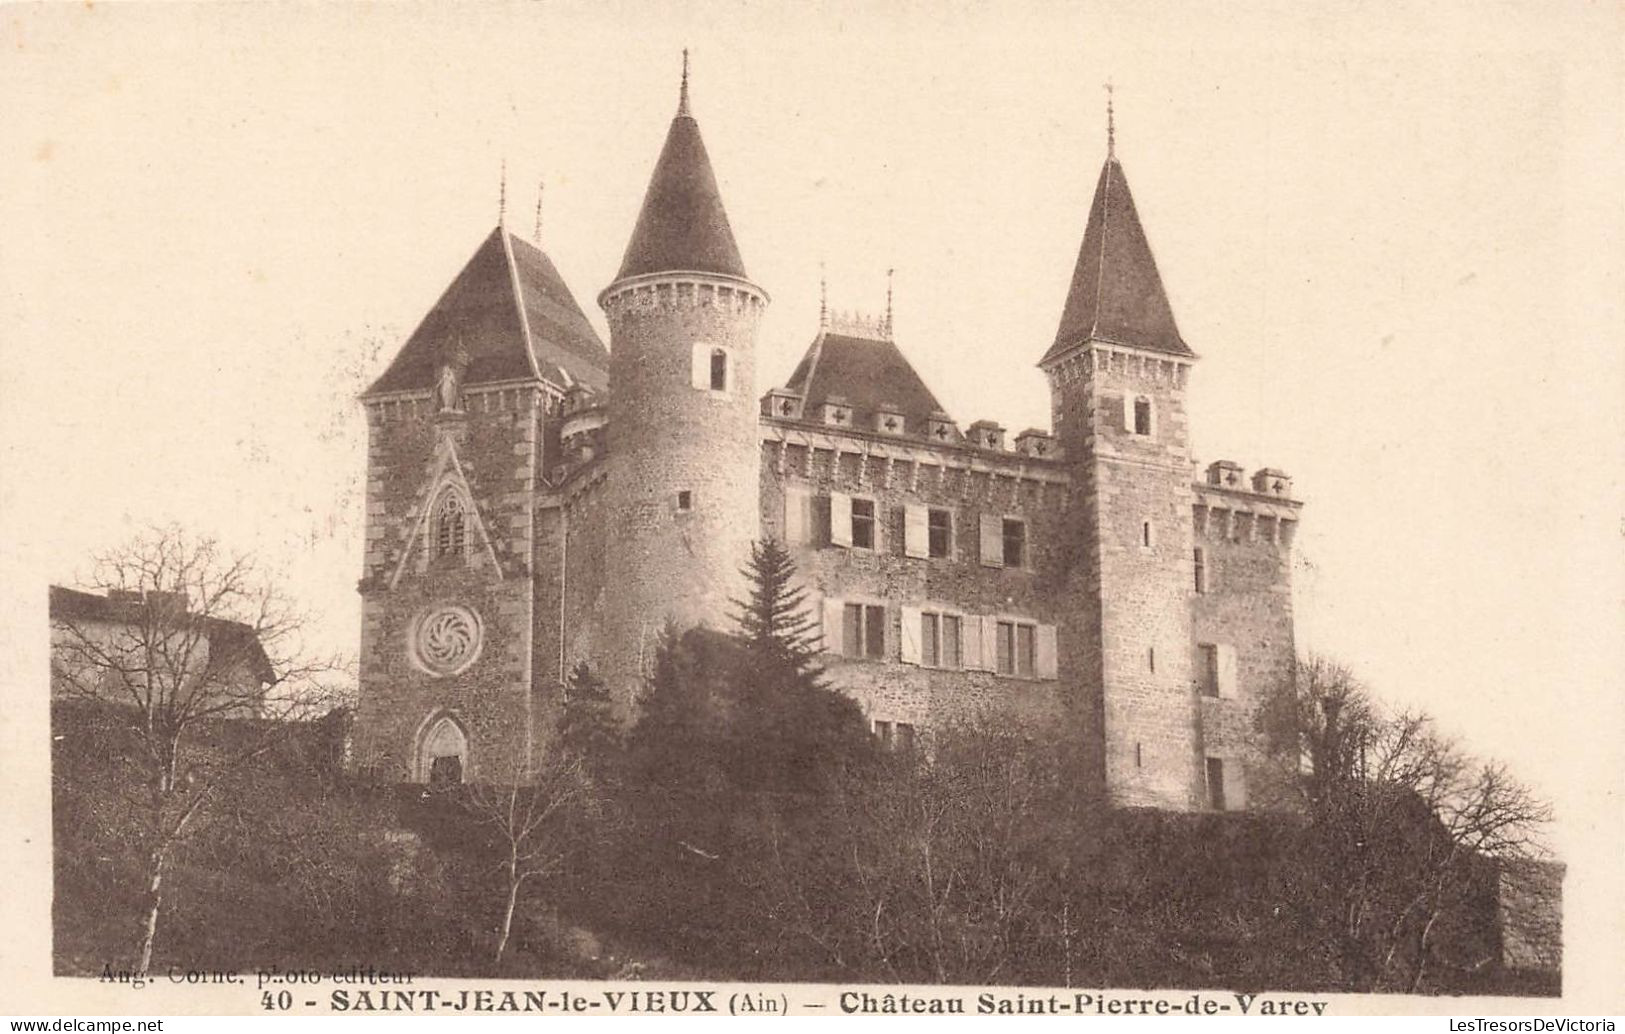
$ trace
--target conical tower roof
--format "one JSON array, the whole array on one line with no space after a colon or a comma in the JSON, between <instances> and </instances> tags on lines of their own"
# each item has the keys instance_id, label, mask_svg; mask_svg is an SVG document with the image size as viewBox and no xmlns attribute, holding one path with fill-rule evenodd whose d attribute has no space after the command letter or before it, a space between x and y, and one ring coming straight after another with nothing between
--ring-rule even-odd
<instances>
[{"instance_id":1,"label":"conical tower roof","mask_svg":"<svg viewBox=\"0 0 1625 1034\"><path fill-rule=\"evenodd\" d=\"M643 205L616 280L658 272L689 271L714 273L743 279L747 277L724 207L699 127L689 110L685 53L685 70L678 111L672 122L648 188Z\"/></svg>"},{"instance_id":2,"label":"conical tower roof","mask_svg":"<svg viewBox=\"0 0 1625 1034\"><path fill-rule=\"evenodd\" d=\"M1195 356L1180 335L1119 160L1110 154L1100 174L1072 280L1055 341L1040 363L1049 362L1077 344L1093 339L1180 356Z\"/></svg>"}]
</instances>

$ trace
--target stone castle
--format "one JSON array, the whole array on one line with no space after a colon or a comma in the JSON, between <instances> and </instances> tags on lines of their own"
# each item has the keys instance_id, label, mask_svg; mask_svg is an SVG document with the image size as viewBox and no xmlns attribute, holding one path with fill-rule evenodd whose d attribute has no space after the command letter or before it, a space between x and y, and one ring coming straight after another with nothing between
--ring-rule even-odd
<instances>
[{"instance_id":1,"label":"stone castle","mask_svg":"<svg viewBox=\"0 0 1625 1034\"><path fill-rule=\"evenodd\" d=\"M363 398L369 430L358 759L419 782L509 778L546 750L570 668L590 661L629 716L665 623L729 628L751 541L771 536L789 546L819 623L830 682L859 701L877 738L901 750L930 728L963 718L1079 732L1092 753L1087 765L1114 804L1175 809L1244 809L1263 783L1251 714L1263 690L1288 673L1295 653L1289 557L1300 508L1282 471L1192 461L1185 398L1196 355L1179 333L1119 160L1109 142L1057 334L1032 352L1052 391L1052 429L1010 432L993 419L962 424L945 411L893 337L890 321L824 316L787 384L756 394L757 330L770 296L746 273L689 100L687 76L618 275L598 296L611 332L606 348L547 255L499 222Z\"/></svg>"}]
</instances>

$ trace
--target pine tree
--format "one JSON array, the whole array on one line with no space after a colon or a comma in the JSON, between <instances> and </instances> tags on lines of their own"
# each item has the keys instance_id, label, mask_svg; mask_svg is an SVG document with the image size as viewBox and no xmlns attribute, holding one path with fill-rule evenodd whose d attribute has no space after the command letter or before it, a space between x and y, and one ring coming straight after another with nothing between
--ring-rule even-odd
<instances>
[{"instance_id":1,"label":"pine tree","mask_svg":"<svg viewBox=\"0 0 1625 1034\"><path fill-rule=\"evenodd\" d=\"M596 783L603 784L615 780L620 770L623 749L622 732L614 714L613 703L606 685L583 660L575 665L567 679L564 709L559 726L561 748L567 754L577 759Z\"/></svg>"},{"instance_id":2,"label":"pine tree","mask_svg":"<svg viewBox=\"0 0 1625 1034\"><path fill-rule=\"evenodd\" d=\"M809 690L823 687L822 669L815 660L821 637L805 608L807 596L805 589L795 584L795 565L788 551L773 538L753 543L750 559L742 572L750 581L751 588L748 600L734 602L740 629L739 637L763 673Z\"/></svg>"},{"instance_id":3,"label":"pine tree","mask_svg":"<svg viewBox=\"0 0 1625 1034\"><path fill-rule=\"evenodd\" d=\"M807 592L796 583L794 563L787 550L771 538L754 544L744 573L752 586L747 600L737 601L738 640L745 655L734 686L735 709L729 731L728 759L734 781L743 788L808 791L825 787L830 773L867 746L861 712L853 700L829 688L816 658L821 638L805 607Z\"/></svg>"}]
</instances>

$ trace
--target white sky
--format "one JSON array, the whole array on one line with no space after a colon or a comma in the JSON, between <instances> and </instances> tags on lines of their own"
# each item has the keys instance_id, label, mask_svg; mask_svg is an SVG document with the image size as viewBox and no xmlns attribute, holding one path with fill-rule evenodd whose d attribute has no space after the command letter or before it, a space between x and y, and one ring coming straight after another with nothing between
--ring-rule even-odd
<instances>
[{"instance_id":1,"label":"white sky","mask_svg":"<svg viewBox=\"0 0 1625 1034\"><path fill-rule=\"evenodd\" d=\"M1190 397L1196 456L1287 469L1306 503L1297 594L1302 643L1349 661L1391 702L1425 706L1481 753L1503 757L1561 807L1560 844L1575 865L1620 833L1621 719L1622 224L1620 8L1604 4L1287 4L839 5L771 10L746 5L222 6L55 5L0 8L0 334L9 576L42 612L45 581L72 581L88 554L147 522L174 520L263 554L316 613L332 646L355 650L365 428L353 396L387 361L495 221L499 163L507 158L510 226L529 232L538 178L546 178L545 247L602 331L594 297L614 273L675 103L679 48L693 48L693 99L749 272L775 297L762 334L761 390L782 381L816 329L818 261L828 262L832 306L879 309L894 265L898 341L956 418L1048 427L1048 393L1034 364L1052 338L1104 150L1103 81L1117 84L1118 147L1184 336L1201 355ZM1571 875L1570 895L1603 874Z\"/></svg>"}]
</instances>

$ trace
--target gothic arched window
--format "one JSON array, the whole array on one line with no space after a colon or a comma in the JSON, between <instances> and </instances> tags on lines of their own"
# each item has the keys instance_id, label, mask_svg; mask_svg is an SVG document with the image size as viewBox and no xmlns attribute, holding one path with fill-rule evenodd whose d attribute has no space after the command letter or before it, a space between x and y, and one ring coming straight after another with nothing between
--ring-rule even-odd
<instances>
[{"instance_id":1,"label":"gothic arched window","mask_svg":"<svg viewBox=\"0 0 1625 1034\"><path fill-rule=\"evenodd\" d=\"M465 551L466 513L462 500L455 492L447 491L442 496L435 513L435 552L437 556L460 555Z\"/></svg>"}]
</instances>

